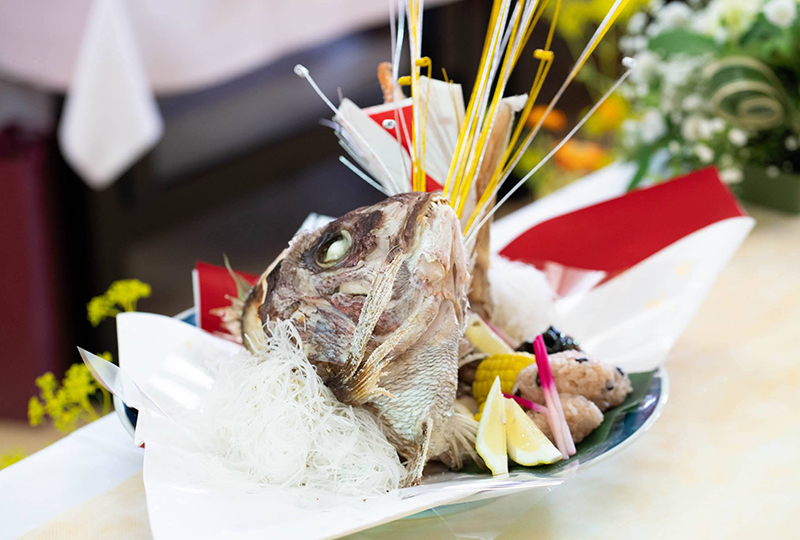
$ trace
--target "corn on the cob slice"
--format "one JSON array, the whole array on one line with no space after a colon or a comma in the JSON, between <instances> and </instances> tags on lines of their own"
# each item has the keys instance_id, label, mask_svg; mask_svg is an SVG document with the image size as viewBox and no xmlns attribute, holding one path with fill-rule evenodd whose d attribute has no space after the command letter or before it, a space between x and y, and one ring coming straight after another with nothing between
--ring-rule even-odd
<instances>
[{"instance_id":1,"label":"corn on the cob slice","mask_svg":"<svg viewBox=\"0 0 800 540\"><path fill-rule=\"evenodd\" d=\"M535 362L535 356L529 353L515 352L513 353L491 355L480 363L477 368L473 385L473 397L480 403L484 402L488 395L495 377L500 377L502 393L511 393L515 384L517 376L522 369Z\"/></svg>"}]
</instances>

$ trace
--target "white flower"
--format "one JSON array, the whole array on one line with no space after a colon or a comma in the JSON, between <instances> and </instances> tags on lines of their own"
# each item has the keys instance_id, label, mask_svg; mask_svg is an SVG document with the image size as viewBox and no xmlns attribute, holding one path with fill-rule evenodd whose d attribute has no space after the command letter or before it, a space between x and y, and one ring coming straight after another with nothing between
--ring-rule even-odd
<instances>
[{"instance_id":1,"label":"white flower","mask_svg":"<svg viewBox=\"0 0 800 540\"><path fill-rule=\"evenodd\" d=\"M646 144L652 144L664 136L667 131L667 127L663 117L659 111L655 109L649 109L643 116L640 123L641 137L642 141Z\"/></svg>"},{"instance_id":2,"label":"white flower","mask_svg":"<svg viewBox=\"0 0 800 540\"><path fill-rule=\"evenodd\" d=\"M693 18L691 24L691 28L696 32L713 38L718 43L724 43L728 36L728 32L722 25L721 14L713 2L703 10L698 12Z\"/></svg>"},{"instance_id":3,"label":"white flower","mask_svg":"<svg viewBox=\"0 0 800 540\"><path fill-rule=\"evenodd\" d=\"M644 33L648 38L652 38L660 34L663 29L662 25L658 21L654 21L648 25Z\"/></svg>"},{"instance_id":4,"label":"white flower","mask_svg":"<svg viewBox=\"0 0 800 540\"><path fill-rule=\"evenodd\" d=\"M691 80L693 76L697 76L699 69L706 64L707 60L705 56L690 57L685 55L679 55L668 61L660 58L655 68L657 73L661 75L663 84L661 92L665 95L674 95L684 92L684 89Z\"/></svg>"},{"instance_id":5,"label":"white flower","mask_svg":"<svg viewBox=\"0 0 800 540\"><path fill-rule=\"evenodd\" d=\"M767 176L771 178L775 178L779 176L780 174L780 170L777 166L773 165L766 167L766 172Z\"/></svg>"},{"instance_id":6,"label":"white flower","mask_svg":"<svg viewBox=\"0 0 800 540\"><path fill-rule=\"evenodd\" d=\"M626 54L633 55L647 48L647 39L643 36L622 36L619 41L619 48Z\"/></svg>"},{"instance_id":7,"label":"white flower","mask_svg":"<svg viewBox=\"0 0 800 540\"><path fill-rule=\"evenodd\" d=\"M671 154L676 155L680 154L681 150L681 146L679 142L674 140L670 141L668 145L668 149Z\"/></svg>"},{"instance_id":8,"label":"white flower","mask_svg":"<svg viewBox=\"0 0 800 540\"><path fill-rule=\"evenodd\" d=\"M652 52L647 50L643 50L634 56L636 64L630 76L631 82L638 86L643 86L647 87L653 78L657 73L658 66L661 60L659 56Z\"/></svg>"},{"instance_id":9,"label":"white flower","mask_svg":"<svg viewBox=\"0 0 800 540\"><path fill-rule=\"evenodd\" d=\"M643 12L635 12L630 18L628 23L627 30L629 34L640 34L644 29L648 21L647 15Z\"/></svg>"},{"instance_id":10,"label":"white flower","mask_svg":"<svg viewBox=\"0 0 800 540\"><path fill-rule=\"evenodd\" d=\"M731 143L732 144L737 147L742 147L748 142L748 137L746 133L742 130L737 128L732 128L728 133L728 138Z\"/></svg>"},{"instance_id":11,"label":"white flower","mask_svg":"<svg viewBox=\"0 0 800 540\"><path fill-rule=\"evenodd\" d=\"M622 132L622 142L625 147L631 147L637 144L638 125L635 120L628 118L621 123L620 128Z\"/></svg>"},{"instance_id":12,"label":"white flower","mask_svg":"<svg viewBox=\"0 0 800 540\"><path fill-rule=\"evenodd\" d=\"M718 117L716 117L710 120L710 127L712 134L716 134L722 132L725 128L725 121Z\"/></svg>"},{"instance_id":13,"label":"white flower","mask_svg":"<svg viewBox=\"0 0 800 540\"><path fill-rule=\"evenodd\" d=\"M648 7L649 7L650 11L654 13L662 9L665 3L665 0L650 0Z\"/></svg>"},{"instance_id":14,"label":"white flower","mask_svg":"<svg viewBox=\"0 0 800 540\"><path fill-rule=\"evenodd\" d=\"M683 99L682 104L682 108L687 111L693 111L701 107L703 103L703 100L700 95L696 94L690 94Z\"/></svg>"},{"instance_id":15,"label":"white flower","mask_svg":"<svg viewBox=\"0 0 800 540\"><path fill-rule=\"evenodd\" d=\"M750 28L761 10L761 2L750 0L712 0L707 9L712 9L718 12L721 21L728 31L731 36L735 38L739 36Z\"/></svg>"},{"instance_id":16,"label":"white flower","mask_svg":"<svg viewBox=\"0 0 800 540\"><path fill-rule=\"evenodd\" d=\"M688 24L693 13L692 9L687 5L681 2L672 2L660 9L656 16L658 22L662 28L668 30L681 28L685 28Z\"/></svg>"},{"instance_id":17,"label":"white flower","mask_svg":"<svg viewBox=\"0 0 800 540\"><path fill-rule=\"evenodd\" d=\"M790 136L785 139L785 145L786 149L790 151L794 151L798 149L799 145L798 140L796 137Z\"/></svg>"},{"instance_id":18,"label":"white flower","mask_svg":"<svg viewBox=\"0 0 800 540\"><path fill-rule=\"evenodd\" d=\"M698 158L702 163L709 163L713 161L714 157L714 151L708 146L704 144L700 143L694 146L694 151Z\"/></svg>"},{"instance_id":19,"label":"white flower","mask_svg":"<svg viewBox=\"0 0 800 540\"><path fill-rule=\"evenodd\" d=\"M722 181L728 184L740 183L743 179L743 174L741 170L736 168L728 168L720 171L719 176Z\"/></svg>"},{"instance_id":20,"label":"white flower","mask_svg":"<svg viewBox=\"0 0 800 540\"><path fill-rule=\"evenodd\" d=\"M764 7L764 14L767 20L774 25L783 28L787 28L792 25L797 15L797 7L794 0L770 0Z\"/></svg>"},{"instance_id":21,"label":"white flower","mask_svg":"<svg viewBox=\"0 0 800 540\"><path fill-rule=\"evenodd\" d=\"M701 119L697 125L697 135L700 140L707 140L711 138L714 133L714 129L712 121L704 119Z\"/></svg>"},{"instance_id":22,"label":"white flower","mask_svg":"<svg viewBox=\"0 0 800 540\"><path fill-rule=\"evenodd\" d=\"M691 21L692 30L714 38L720 44L725 42L729 39L736 39L750 28L761 10L762 3L755 0L712 0L705 8L693 15Z\"/></svg>"},{"instance_id":23,"label":"white flower","mask_svg":"<svg viewBox=\"0 0 800 540\"><path fill-rule=\"evenodd\" d=\"M696 141L698 138L699 124L704 119L696 115L692 115L684 121L681 130L683 138L687 141L690 142Z\"/></svg>"}]
</instances>

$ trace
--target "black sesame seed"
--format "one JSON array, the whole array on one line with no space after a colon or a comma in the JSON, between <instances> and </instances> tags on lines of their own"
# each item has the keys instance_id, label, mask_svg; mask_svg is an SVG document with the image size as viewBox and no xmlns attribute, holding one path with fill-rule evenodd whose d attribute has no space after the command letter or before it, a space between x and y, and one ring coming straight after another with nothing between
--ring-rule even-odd
<instances>
[{"instance_id":1,"label":"black sesame seed","mask_svg":"<svg viewBox=\"0 0 800 540\"><path fill-rule=\"evenodd\" d=\"M619 374L624 376L625 374L625 373L620 367L616 367L616 369L619 373Z\"/></svg>"},{"instance_id":2,"label":"black sesame seed","mask_svg":"<svg viewBox=\"0 0 800 540\"><path fill-rule=\"evenodd\" d=\"M538 387L541 387L541 382L539 374L537 373L536 379L536 383Z\"/></svg>"},{"instance_id":3,"label":"black sesame seed","mask_svg":"<svg viewBox=\"0 0 800 540\"><path fill-rule=\"evenodd\" d=\"M606 390L610 391L614 389L614 385L613 381L608 380L605 386Z\"/></svg>"},{"instance_id":4,"label":"black sesame seed","mask_svg":"<svg viewBox=\"0 0 800 540\"><path fill-rule=\"evenodd\" d=\"M582 357L580 358L576 358L575 361L579 363L581 363L588 362L588 358Z\"/></svg>"}]
</instances>

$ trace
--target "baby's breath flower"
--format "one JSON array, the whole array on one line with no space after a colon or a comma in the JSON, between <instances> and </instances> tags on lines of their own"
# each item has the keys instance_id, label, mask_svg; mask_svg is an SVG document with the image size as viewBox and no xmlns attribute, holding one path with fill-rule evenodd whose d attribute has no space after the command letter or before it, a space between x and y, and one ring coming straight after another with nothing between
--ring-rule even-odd
<instances>
[{"instance_id":1,"label":"baby's breath flower","mask_svg":"<svg viewBox=\"0 0 800 540\"><path fill-rule=\"evenodd\" d=\"M659 111L655 109L649 109L642 118L641 123L641 136L644 143L649 144L654 143L666 134L667 130L666 124L663 117Z\"/></svg>"},{"instance_id":2,"label":"baby's breath flower","mask_svg":"<svg viewBox=\"0 0 800 540\"><path fill-rule=\"evenodd\" d=\"M728 133L728 138L731 143L732 144L737 147L743 147L747 142L748 138L747 134L743 130L736 128L732 128Z\"/></svg>"},{"instance_id":3,"label":"baby's breath flower","mask_svg":"<svg viewBox=\"0 0 800 540\"><path fill-rule=\"evenodd\" d=\"M673 29L685 27L689 22L692 15L692 9L684 3L678 2L673 2L660 9L656 16L657 20L664 29Z\"/></svg>"},{"instance_id":4,"label":"baby's breath flower","mask_svg":"<svg viewBox=\"0 0 800 540\"><path fill-rule=\"evenodd\" d=\"M786 138L784 143L787 150L792 151L793 151L797 150L800 145L797 138L792 136L790 136Z\"/></svg>"},{"instance_id":5,"label":"baby's breath flower","mask_svg":"<svg viewBox=\"0 0 800 540\"><path fill-rule=\"evenodd\" d=\"M682 104L682 108L687 111L694 111L702 106L703 101L700 95L696 94L690 94L683 99Z\"/></svg>"},{"instance_id":6,"label":"baby's breath flower","mask_svg":"<svg viewBox=\"0 0 800 540\"><path fill-rule=\"evenodd\" d=\"M704 163L709 163L713 161L714 157L714 151L708 146L701 143L694 146L695 153L700 161Z\"/></svg>"},{"instance_id":7,"label":"baby's breath flower","mask_svg":"<svg viewBox=\"0 0 800 540\"><path fill-rule=\"evenodd\" d=\"M789 28L795 21L797 14L797 8L795 0L771 0L765 4L763 11L767 20L774 25L781 28Z\"/></svg>"},{"instance_id":8,"label":"baby's breath flower","mask_svg":"<svg viewBox=\"0 0 800 540\"><path fill-rule=\"evenodd\" d=\"M647 16L644 12L635 12L630 18L628 23L627 30L630 34L640 34L644 30L649 18Z\"/></svg>"},{"instance_id":9,"label":"baby's breath flower","mask_svg":"<svg viewBox=\"0 0 800 540\"><path fill-rule=\"evenodd\" d=\"M720 171L719 176L722 181L728 184L740 183L743 179L743 174L741 170L736 168L728 168Z\"/></svg>"}]
</instances>

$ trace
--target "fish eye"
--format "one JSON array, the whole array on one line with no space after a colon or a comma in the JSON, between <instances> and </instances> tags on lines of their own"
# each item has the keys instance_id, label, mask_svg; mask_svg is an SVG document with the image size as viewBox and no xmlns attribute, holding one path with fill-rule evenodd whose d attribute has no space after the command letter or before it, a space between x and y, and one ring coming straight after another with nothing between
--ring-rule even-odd
<instances>
[{"instance_id":1,"label":"fish eye","mask_svg":"<svg viewBox=\"0 0 800 540\"><path fill-rule=\"evenodd\" d=\"M352 238L349 232L342 230L332 236L327 240L321 244L317 252L317 262L321 267L326 268L330 267L341 261L348 253L352 245Z\"/></svg>"}]
</instances>

